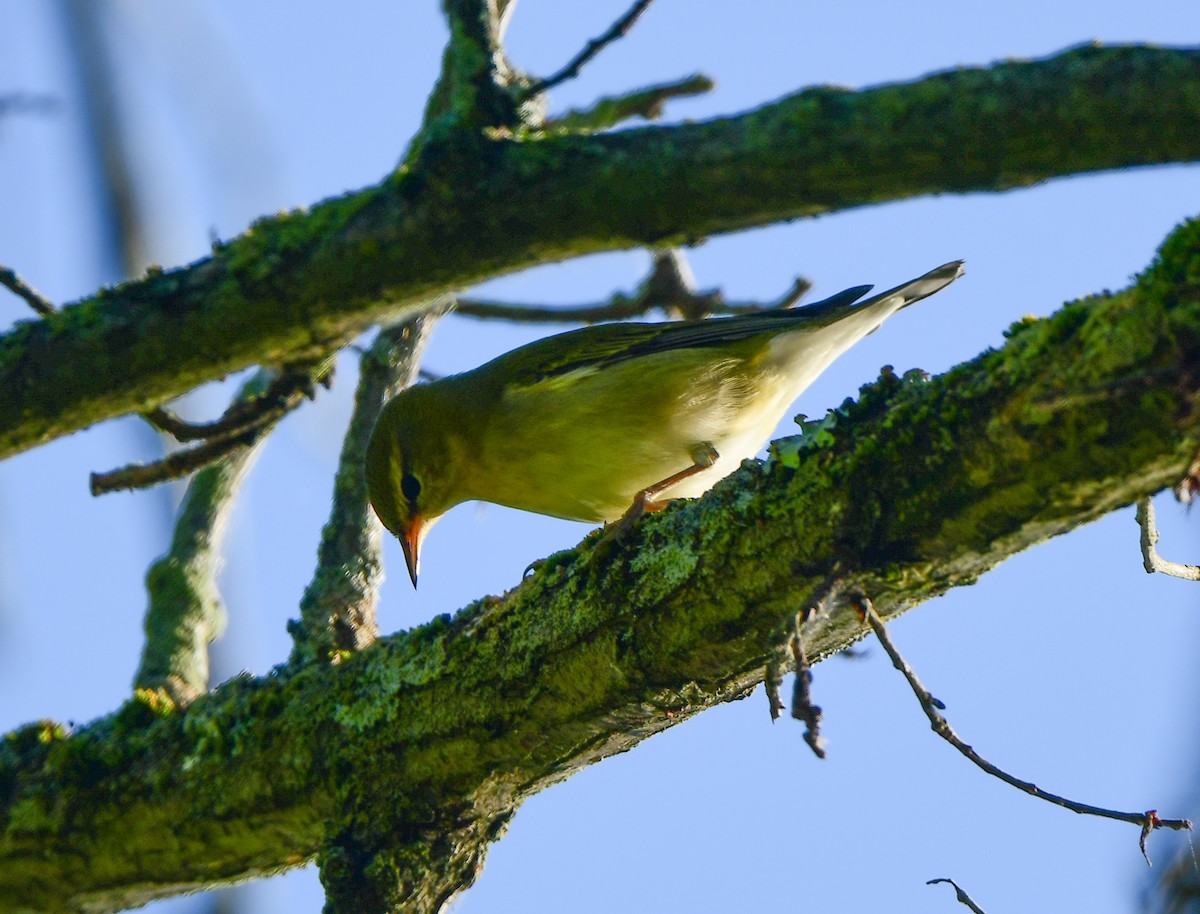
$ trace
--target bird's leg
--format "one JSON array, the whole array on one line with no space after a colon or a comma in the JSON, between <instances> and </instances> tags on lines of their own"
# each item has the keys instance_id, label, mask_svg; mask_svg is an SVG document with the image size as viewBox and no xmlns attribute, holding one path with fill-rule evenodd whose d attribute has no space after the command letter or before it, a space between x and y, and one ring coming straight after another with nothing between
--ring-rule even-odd
<instances>
[{"instance_id":1,"label":"bird's leg","mask_svg":"<svg viewBox=\"0 0 1200 914\"><path fill-rule=\"evenodd\" d=\"M710 442L702 442L693 448L691 454L693 461L692 465L658 482L639 491L630 507L620 519L608 525L600 542L603 543L624 537L643 516L660 510L666 506L667 501L656 501L658 496L680 482L712 467L720 455Z\"/></svg>"}]
</instances>

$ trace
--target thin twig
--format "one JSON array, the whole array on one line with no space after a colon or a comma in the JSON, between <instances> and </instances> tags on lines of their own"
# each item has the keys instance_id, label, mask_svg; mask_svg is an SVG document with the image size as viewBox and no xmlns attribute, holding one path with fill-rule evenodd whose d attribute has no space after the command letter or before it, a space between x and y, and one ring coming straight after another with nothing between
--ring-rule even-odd
<instances>
[{"instance_id":1,"label":"thin twig","mask_svg":"<svg viewBox=\"0 0 1200 914\"><path fill-rule=\"evenodd\" d=\"M774 654L766 665L764 675L764 685L769 704L770 717L773 722L780 718L785 707L782 696L783 675L785 671L785 665L782 659Z\"/></svg>"},{"instance_id":2,"label":"thin twig","mask_svg":"<svg viewBox=\"0 0 1200 914\"><path fill-rule=\"evenodd\" d=\"M973 901L968 894L951 879L947 878L937 878L927 881L926 885L932 885L942 883L946 883L951 885L955 889L957 900L966 906L976 914L986 914L986 912Z\"/></svg>"},{"instance_id":3,"label":"thin twig","mask_svg":"<svg viewBox=\"0 0 1200 914\"><path fill-rule=\"evenodd\" d=\"M1145 571L1151 574L1157 572L1185 580L1200 581L1200 566L1174 562L1160 558L1155 547L1159 539L1159 534L1156 527L1155 512L1151 498L1143 497L1137 504L1136 519L1141 529L1140 542Z\"/></svg>"},{"instance_id":4,"label":"thin twig","mask_svg":"<svg viewBox=\"0 0 1200 914\"><path fill-rule=\"evenodd\" d=\"M603 97L587 108L570 110L560 115L548 119L543 126L548 131L558 130L570 132L597 132L611 128L633 117L640 117L646 120L656 120L661 117L664 105L670 99L700 95L711 91L715 86L713 80L702 74L696 74L689 77L669 83L658 84L617 96Z\"/></svg>"},{"instance_id":5,"label":"thin twig","mask_svg":"<svg viewBox=\"0 0 1200 914\"><path fill-rule=\"evenodd\" d=\"M812 702L811 694L812 672L802 644L799 621L791 639L791 649L795 665L795 675L791 711L792 718L806 723L804 739L817 757L822 759L826 757L825 742L820 733L820 725L823 713L821 708Z\"/></svg>"},{"instance_id":6,"label":"thin twig","mask_svg":"<svg viewBox=\"0 0 1200 914\"><path fill-rule=\"evenodd\" d=\"M12 269L5 267L0 267L0 283L22 299L36 312L43 317L55 313L57 309L51 301L32 287L18 274Z\"/></svg>"},{"instance_id":7,"label":"thin twig","mask_svg":"<svg viewBox=\"0 0 1200 914\"><path fill-rule=\"evenodd\" d=\"M654 0L637 0L630 9L603 34L589 41L581 51L561 69L551 76L534 82L522 93L522 100L547 91L553 87L577 76L581 68L609 44L625 35L636 21Z\"/></svg>"},{"instance_id":8,"label":"thin twig","mask_svg":"<svg viewBox=\"0 0 1200 914\"><path fill-rule=\"evenodd\" d=\"M812 286L807 280L800 278L778 299L772 302L726 302L719 291L696 292L686 287L683 280L674 285L663 280L667 272L662 265L666 256L678 257L680 252L656 252L654 268L632 296L619 293L606 302L579 306L561 307L506 303L482 299L458 298L454 312L471 318L502 320L520 323L578 323L589 324L630 319L644 316L656 310L662 310L672 317L696 318L712 314L731 315L793 307Z\"/></svg>"},{"instance_id":9,"label":"thin twig","mask_svg":"<svg viewBox=\"0 0 1200 914\"><path fill-rule=\"evenodd\" d=\"M145 488L184 477L241 449L252 446L282 418L312 396L315 384L329 385L334 360L329 358L318 362L292 366L280 372L271 372L271 383L257 385L258 396L238 396L217 422L198 425L190 424L161 406L142 414L146 421L182 441L201 440L196 447L177 450L159 460L145 464L132 464L110 471L90 474L90 489L94 496L120 490Z\"/></svg>"},{"instance_id":10,"label":"thin twig","mask_svg":"<svg viewBox=\"0 0 1200 914\"><path fill-rule=\"evenodd\" d=\"M939 710L945 707L926 690L893 643L882 620L867 597L860 596L858 602L864 616L892 661L894 667L904 675L931 724L933 730L976 765L989 774L1026 793L1074 812L1127 822L1140 826L1142 830L1140 845L1149 866L1150 862L1144 842L1151 831L1163 827L1179 830L1192 830L1192 821L1185 819L1161 819L1154 810L1138 813L1122 812L1077 802L1043 790L1032 783L1014 777L985 759L955 733Z\"/></svg>"},{"instance_id":11,"label":"thin twig","mask_svg":"<svg viewBox=\"0 0 1200 914\"><path fill-rule=\"evenodd\" d=\"M312 366L290 369L282 373L256 398L235 400L218 421L207 423L193 423L186 421L164 407L157 407L143 414L144 418L156 427L181 442L204 440L236 436L281 418L306 399L312 399L315 382L327 387L331 376L331 363L322 363L322 367L314 373Z\"/></svg>"},{"instance_id":12,"label":"thin twig","mask_svg":"<svg viewBox=\"0 0 1200 914\"><path fill-rule=\"evenodd\" d=\"M145 488L184 477L243 448L251 447L266 430L266 426L258 426L235 436L213 439L189 449L177 450L160 460L145 464L132 464L106 472L93 472L90 477L90 490L93 497L115 491Z\"/></svg>"},{"instance_id":13,"label":"thin twig","mask_svg":"<svg viewBox=\"0 0 1200 914\"><path fill-rule=\"evenodd\" d=\"M580 306L560 307L505 303L494 300L467 298L458 298L454 313L473 318L503 320L518 323L578 323L589 324L623 320L646 315L656 307L639 301L635 298L618 294L607 302Z\"/></svg>"}]
</instances>

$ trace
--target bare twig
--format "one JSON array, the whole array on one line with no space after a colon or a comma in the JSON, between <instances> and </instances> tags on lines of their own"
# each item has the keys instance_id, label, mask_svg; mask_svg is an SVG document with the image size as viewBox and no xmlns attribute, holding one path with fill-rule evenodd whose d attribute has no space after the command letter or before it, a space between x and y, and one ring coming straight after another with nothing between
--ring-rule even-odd
<instances>
[{"instance_id":1,"label":"bare twig","mask_svg":"<svg viewBox=\"0 0 1200 914\"><path fill-rule=\"evenodd\" d=\"M1192 830L1192 821L1185 819L1161 819L1155 809L1140 813L1123 812L1081 803L1043 790L1032 783L1018 779L986 760L956 734L940 711L945 706L926 690L893 643L882 620L867 597L860 595L858 602L864 616L892 661L894 667L904 675L931 724L933 730L982 770L1024 792L1074 812L1127 822L1137 825L1142 829L1141 849L1149 865L1150 861L1146 853L1145 840L1152 830L1163 827L1179 830Z\"/></svg>"},{"instance_id":2,"label":"bare twig","mask_svg":"<svg viewBox=\"0 0 1200 914\"><path fill-rule=\"evenodd\" d=\"M22 299L37 313L42 316L53 314L57 310L51 301L32 287L18 274L12 269L5 267L0 267L0 283Z\"/></svg>"},{"instance_id":3,"label":"bare twig","mask_svg":"<svg viewBox=\"0 0 1200 914\"><path fill-rule=\"evenodd\" d=\"M947 878L936 878L927 881L926 885L932 885L942 883L946 883L951 885L955 889L957 900L976 914L986 914L986 912L973 901L968 894L951 879Z\"/></svg>"},{"instance_id":4,"label":"bare twig","mask_svg":"<svg viewBox=\"0 0 1200 914\"><path fill-rule=\"evenodd\" d=\"M522 100L547 91L553 87L577 76L582 67L609 44L625 35L654 0L636 0L632 7L603 34L589 41L581 51L561 69L551 76L534 82L523 93Z\"/></svg>"},{"instance_id":5,"label":"bare twig","mask_svg":"<svg viewBox=\"0 0 1200 914\"><path fill-rule=\"evenodd\" d=\"M743 314L769 309L792 308L812 286L807 280L798 277L789 289L775 302L726 302L719 291L696 292L681 252L672 249L655 253L651 273L632 295L616 294L607 302L571 307L557 307L505 303L482 299L458 298L454 312L477 319L494 319L522 323L594 323L623 320L644 316L655 310L661 310L671 317L697 318L713 314Z\"/></svg>"},{"instance_id":6,"label":"bare twig","mask_svg":"<svg viewBox=\"0 0 1200 914\"><path fill-rule=\"evenodd\" d=\"M804 651L798 624L791 640L791 649L795 665L795 676L791 712L792 717L805 723L804 739L817 757L822 759L826 757L825 742L820 733L820 725L822 718L822 709L812 702L811 695L812 672Z\"/></svg>"},{"instance_id":7,"label":"bare twig","mask_svg":"<svg viewBox=\"0 0 1200 914\"><path fill-rule=\"evenodd\" d=\"M586 108L570 110L545 122L544 129L574 132L595 132L608 129L634 117L640 117L646 120L655 120L661 117L664 105L669 99L693 96L710 92L716 85L708 76L696 74L684 79L669 83L655 85L621 95L602 98Z\"/></svg>"},{"instance_id":8,"label":"bare twig","mask_svg":"<svg viewBox=\"0 0 1200 914\"><path fill-rule=\"evenodd\" d=\"M328 386L334 361L330 358L319 362L291 366L281 372L272 371L267 375L271 380L256 387L257 395L237 398L217 422L200 425L189 424L161 406L142 415L148 422L182 440L202 440L196 447L177 450L159 460L146 464L132 464L110 471L90 474L90 491L95 496L118 490L146 488L186 476L243 448L251 447L281 419L306 399L311 399L316 383Z\"/></svg>"},{"instance_id":9,"label":"bare twig","mask_svg":"<svg viewBox=\"0 0 1200 914\"><path fill-rule=\"evenodd\" d=\"M559 307L506 303L494 300L467 298L457 298L455 313L472 318L502 320L519 323L581 323L588 324L621 320L642 316L653 310L654 306L645 304L631 297L618 294L607 302L579 306Z\"/></svg>"},{"instance_id":10,"label":"bare twig","mask_svg":"<svg viewBox=\"0 0 1200 914\"><path fill-rule=\"evenodd\" d=\"M332 371L332 362L326 362L315 373L312 366L294 367L276 375L274 381L255 398L235 400L220 419L209 423L192 423L182 419L164 407L157 407L144 414L144 418L156 427L181 442L204 440L236 436L265 424L277 421L306 399L312 399L316 383L329 387Z\"/></svg>"},{"instance_id":11,"label":"bare twig","mask_svg":"<svg viewBox=\"0 0 1200 914\"><path fill-rule=\"evenodd\" d=\"M147 488L162 483L182 478L243 448L251 447L265 431L265 427L256 427L235 436L210 440L193 448L175 451L164 458L147 464L132 464L106 472L93 472L90 477L90 490L93 497L115 491Z\"/></svg>"},{"instance_id":12,"label":"bare twig","mask_svg":"<svg viewBox=\"0 0 1200 914\"><path fill-rule=\"evenodd\" d=\"M772 721L778 720L781 716L785 706L782 697L783 676L785 671L785 664L782 658L773 655L766 665L764 675L764 685L769 704L769 712Z\"/></svg>"},{"instance_id":13,"label":"bare twig","mask_svg":"<svg viewBox=\"0 0 1200 914\"><path fill-rule=\"evenodd\" d=\"M1200 566L1174 562L1163 559L1158 554L1155 547L1159 539L1155 517L1155 511L1150 497L1145 497L1139 500L1136 511L1136 519L1141 529L1140 541L1144 567L1148 574L1158 572L1189 581L1200 581Z\"/></svg>"}]
</instances>

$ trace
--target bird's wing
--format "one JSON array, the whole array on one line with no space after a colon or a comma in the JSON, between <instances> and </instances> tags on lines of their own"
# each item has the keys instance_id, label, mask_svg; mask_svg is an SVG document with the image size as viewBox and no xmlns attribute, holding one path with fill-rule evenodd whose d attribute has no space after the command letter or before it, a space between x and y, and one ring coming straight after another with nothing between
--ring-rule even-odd
<instances>
[{"instance_id":1,"label":"bird's wing","mask_svg":"<svg viewBox=\"0 0 1200 914\"><path fill-rule=\"evenodd\" d=\"M860 286L845 291L825 301L793 310L767 311L727 318L657 323L626 322L592 326L540 340L501 356L507 362L505 375L511 382L523 386L584 369L592 369L651 354L674 350L721 345L746 339L765 332L784 330L809 321L821 326L831 322L852 302L867 292L871 286Z\"/></svg>"},{"instance_id":2,"label":"bird's wing","mask_svg":"<svg viewBox=\"0 0 1200 914\"><path fill-rule=\"evenodd\" d=\"M748 339L761 334L778 333L805 324L815 329L833 324L848 314L881 302L901 297L895 308L900 308L933 294L961 275L962 263L956 260L918 278L858 304L853 304L873 287L867 285L850 288L823 301L789 310L772 310L726 318L662 323L621 323L593 326L547 338L500 356L506 362L504 376L512 383L523 386L584 369L594 369L642 356L674 350L724 345Z\"/></svg>"}]
</instances>

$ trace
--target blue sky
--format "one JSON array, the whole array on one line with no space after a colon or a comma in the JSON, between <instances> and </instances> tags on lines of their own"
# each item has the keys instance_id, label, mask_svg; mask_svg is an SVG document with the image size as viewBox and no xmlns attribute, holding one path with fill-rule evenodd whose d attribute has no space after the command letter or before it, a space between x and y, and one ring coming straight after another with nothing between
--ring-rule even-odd
<instances>
[{"instance_id":1,"label":"blue sky","mask_svg":"<svg viewBox=\"0 0 1200 914\"><path fill-rule=\"evenodd\" d=\"M1019 794L978 772L930 733L920 711L878 647L862 659L823 662L816 670L816 699L825 709L830 758L818 763L792 723L769 724L762 691L686 723L533 798L521 811L456 912L663 910L715 912L804 902L812 910L957 911L951 890L924 881L949 875L991 912L1080 909L1102 914L1130 911L1146 872L1132 827L1072 815ZM154 260L170 267L205 255L211 232L231 237L255 217L375 183L394 165L417 124L440 57L445 29L435 3L124 2L110 4L110 24ZM1131 508L1014 558L976 584L920 607L892 625L893 635L967 741L1018 775L1090 803L1195 815L1192 660L1200 633L1195 585L1143 574ZM711 239L689 254L698 282L738 298L775 298L802 274L819 297L862 282L889 287L951 259L966 259L968 275L951 289L901 315L838 362L804 396L794 411L818 417L888 365L938 372L1001 343L1004 328L1025 314L1045 315L1070 298L1127 284L1174 224L1198 212L1200 169L1174 166L1068 179L1017 193L929 198ZM711 96L670 105L673 120L738 112L815 82L860 87L1008 57L1042 56L1089 39L1200 45L1200 21L1191 2L1018 2L964 10L962 3L657 2L633 32L552 96L555 110L701 70L718 81ZM87 473L151 456L156 442L134 421L107 423L0 464L0 729L45 716L84 723L121 703L138 661L145 567L166 547L173 490L90 498ZM77 96L63 48L59 4L0 3L0 32L15 37L0 60L0 94L20 90L56 96L57 112L0 121L0 263L16 268L55 301L68 301L117 278L105 262ZM342 357L335 387L282 423L253 471L233 521L223 584L231 619L216 659L222 671L264 673L287 655L286 624L309 577L353 386L354 356ZM468 504L442 520L425 545L420 593L411 592L399 549L390 544L380 625L392 632L514 584L529 561L579 541L587 527ZM564 4L522 0L509 32L513 60L533 73L551 72L624 10L624 3ZM520 301L580 303L632 288L646 271L645 253L597 256L491 281L481 292ZM426 364L440 374L471 367L544 331L450 319L438 327ZM315 873L310 869L237 889L250 910L316 913L322 904ZM1196 525L1166 496L1158 500L1165 555L1197 562ZM218 413L229 386L209 385L188 402L198 416ZM1151 852L1163 864L1185 843L1177 834L1153 836ZM27 317L19 300L0 294L0 328ZM205 911L204 901L182 898L154 910Z\"/></svg>"}]
</instances>

